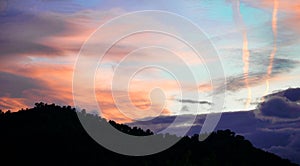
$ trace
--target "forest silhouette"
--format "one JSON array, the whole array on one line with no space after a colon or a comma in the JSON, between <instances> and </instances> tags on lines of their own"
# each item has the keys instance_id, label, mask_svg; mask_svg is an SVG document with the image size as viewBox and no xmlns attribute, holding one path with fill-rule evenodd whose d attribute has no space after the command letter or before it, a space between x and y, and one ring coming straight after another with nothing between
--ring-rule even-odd
<instances>
[{"instance_id":1,"label":"forest silhouette","mask_svg":"<svg viewBox=\"0 0 300 166\"><path fill-rule=\"evenodd\" d=\"M195 135L191 137L186 136L170 148L162 152L152 155L136 157L123 155L110 151L95 142L86 132L82 126L77 116L81 116L87 121L91 121L98 125L109 124L121 131L130 135L141 136L154 135L152 131L117 123L113 121L108 121L96 115L87 113L85 110L78 111L70 106L59 106L54 104L36 103L34 108L23 109L17 112L6 112L0 111L0 161L1 165L132 165L216 165L297 165L292 163L288 159L283 159L273 154L254 147L249 141L229 130L222 130L211 133L209 137L203 141L199 141L199 135ZM165 135L160 134L156 136L158 140L165 141L172 139L177 136L167 134Z\"/></svg>"}]
</instances>

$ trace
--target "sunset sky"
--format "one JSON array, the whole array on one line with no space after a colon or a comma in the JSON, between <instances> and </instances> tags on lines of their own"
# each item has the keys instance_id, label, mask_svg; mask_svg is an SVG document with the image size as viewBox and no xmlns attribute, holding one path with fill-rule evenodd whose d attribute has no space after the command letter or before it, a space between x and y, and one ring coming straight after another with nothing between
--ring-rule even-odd
<instances>
[{"instance_id":1,"label":"sunset sky","mask_svg":"<svg viewBox=\"0 0 300 166\"><path fill-rule=\"evenodd\" d=\"M24 1L10 0L2 0L0 4L0 57L0 109L16 111L22 108L32 107L35 102L43 102L74 106L72 90L73 70L81 47L84 43L97 28L115 17L131 12L143 10L161 10L175 13L184 17L191 21L203 30L216 49L222 63L226 79L225 83L220 82L218 86L225 86L226 94L223 112L227 112L254 109L264 96L278 90L282 90L291 87L299 87L300 83L300 46L300 6L299 1L291 0L263 0L254 2L250 0L198 1L194 0L178 1L128 1L70 0L66 1L56 0L28 0ZM151 103L149 93L154 87L160 87L165 93L165 106L161 113L165 115L176 115L184 107L187 114L208 113L212 104L212 97L219 87L212 87L210 76L205 66L216 64L216 59L212 58L200 59L178 41L168 36L161 34L142 33L125 38L109 50L100 64L95 76L96 96L104 116L109 119L127 122L131 120L119 112L115 105L112 97L111 84L115 69L125 55L131 54L130 62L121 67L123 71L130 71L132 67L144 62L169 66L183 77L187 75L184 71L180 72L182 67L170 53L155 49L149 50L133 51L145 45L156 45L165 46L176 52L178 57L184 61L196 75L196 85L187 77L184 83L185 87L181 89L170 73L152 68L146 69L137 74L130 82L129 95L132 102L137 108L146 110ZM180 91L199 92L199 98L180 98ZM159 22L149 17L149 21L162 26L168 26L168 22ZM127 28L126 26L118 26L111 30L112 34ZM100 47L106 40L100 38L94 47ZM144 117L155 116L158 112L147 112ZM125 110L128 105L127 101L123 100L122 106ZM97 112L96 108L86 107L88 111ZM127 24L144 24L133 20ZM174 30L184 27L184 24L177 27L169 27ZM200 112L194 109L195 104L200 107ZM82 98L88 106L90 100ZM117 93L121 94L123 89L119 88Z\"/></svg>"}]
</instances>

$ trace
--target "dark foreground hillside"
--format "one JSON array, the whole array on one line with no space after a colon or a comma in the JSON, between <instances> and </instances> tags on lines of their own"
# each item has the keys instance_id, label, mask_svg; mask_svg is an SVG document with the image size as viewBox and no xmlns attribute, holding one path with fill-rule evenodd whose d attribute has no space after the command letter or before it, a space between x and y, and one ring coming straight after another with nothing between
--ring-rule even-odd
<instances>
[{"instance_id":1,"label":"dark foreground hillside","mask_svg":"<svg viewBox=\"0 0 300 166\"><path fill-rule=\"evenodd\" d=\"M199 142L197 135L182 138L179 142L169 149L158 154L141 157L134 157L117 154L106 149L99 145L89 137L80 124L74 109L70 107L61 107L54 104L50 105L38 103L35 108L24 110L14 113L0 113L0 165L132 165L230 165L293 165L289 161L272 154L253 147L252 144L241 136L237 136L229 130L221 131L211 134L204 142ZM137 128L131 128L127 126L110 121L109 123L118 129L132 135L143 136L153 134L150 130L144 131ZM92 115L82 112L78 115L85 117L87 121L94 121L100 125L107 122L105 120ZM166 141L170 138L158 135L162 141Z\"/></svg>"}]
</instances>

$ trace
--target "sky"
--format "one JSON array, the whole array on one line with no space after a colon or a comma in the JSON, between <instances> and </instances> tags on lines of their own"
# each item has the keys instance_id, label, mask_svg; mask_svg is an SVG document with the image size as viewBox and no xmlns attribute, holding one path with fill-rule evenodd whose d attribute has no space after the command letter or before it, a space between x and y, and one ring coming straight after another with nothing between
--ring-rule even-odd
<instances>
[{"instance_id":1,"label":"sky","mask_svg":"<svg viewBox=\"0 0 300 166\"><path fill-rule=\"evenodd\" d=\"M24 1L10 0L1 0L0 5L0 109L14 111L33 106L35 102L41 102L54 103L62 105L74 105L73 96L73 76L78 60L89 61L89 55L82 59L78 59L82 47L101 26L105 25L114 18L133 12L145 10L159 10L173 13L188 20L201 29L217 51L219 59L212 56L204 51L202 60L188 47L176 38L165 34L145 32L127 36L113 45L99 64L95 73L95 87L87 86L85 91L80 91L79 95L82 104L78 107L98 114L100 107L103 117L121 122L129 122L133 119L139 119L160 115L197 114L209 113L213 104L213 96L223 92L219 89L226 88L224 105L220 111L227 112L252 110L257 107L259 103L264 101L263 97L276 91L299 86L300 64L299 48L300 40L300 6L297 0L264 0L260 1L240 0L230 0L198 1L194 0L176 1L131 1L69 0L65 1L55 0L28 0ZM94 48L105 47L110 36L128 30L133 25L143 25L147 23L168 29L172 32L178 32L191 37L199 35L189 31L185 25L170 26L170 22L177 20L158 20L150 16L143 20L133 19L124 23L120 22L111 27L109 32L103 37L93 41ZM221 62L226 82L221 78L211 76L206 67L217 65L218 60ZM86 94L94 91L99 107L94 107ZM130 81L125 83L125 75L135 73ZM137 70L141 65L146 63L154 66ZM158 68L154 65L169 68L171 72L162 68ZM84 79L80 83L83 87L86 83ZM218 84L212 85L212 80ZM160 46L160 48L149 46ZM124 111L120 113L119 108Z\"/></svg>"}]
</instances>

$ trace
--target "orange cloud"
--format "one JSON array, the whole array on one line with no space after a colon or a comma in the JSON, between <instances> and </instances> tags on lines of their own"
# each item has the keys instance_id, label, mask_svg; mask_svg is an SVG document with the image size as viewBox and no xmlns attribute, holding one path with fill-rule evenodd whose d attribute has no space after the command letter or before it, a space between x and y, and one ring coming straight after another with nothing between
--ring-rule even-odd
<instances>
[{"instance_id":1,"label":"orange cloud","mask_svg":"<svg viewBox=\"0 0 300 166\"><path fill-rule=\"evenodd\" d=\"M19 65L13 68L6 66L1 66L0 71L10 73L21 76L31 78L43 84L43 88L38 87L29 89L22 91L22 97L18 98L0 98L0 104L1 108L10 109L15 112L21 108L31 107L34 102L42 102L73 105L72 86L73 67L71 63L63 64L59 64L55 63L53 64L45 62L36 62L23 65ZM152 87L160 87L165 92L167 96L174 92L180 91L176 81L163 79L151 80L146 81L142 79L134 79L131 83L131 87L128 93L132 104L142 112L140 113L146 117L157 116L157 111L151 112L143 112L152 105L153 106L152 110L156 109L160 112L160 106L155 104L150 100L149 93ZM108 90L109 86L100 86L101 83L106 84L111 78L111 74L101 75L99 86L96 87L97 97L102 113L103 117L121 122L132 122L132 120L122 113L117 107L110 91ZM167 108L167 104L162 110L161 115L170 115L171 111ZM123 102L125 103L121 103L125 108L130 109L130 103ZM84 108L93 112L95 108ZM85 103L89 103L88 99L83 98ZM91 92L91 87L85 92L87 93ZM72 59L65 59L65 61L74 61ZM130 114L134 114L134 112Z\"/></svg>"},{"instance_id":2,"label":"orange cloud","mask_svg":"<svg viewBox=\"0 0 300 166\"><path fill-rule=\"evenodd\" d=\"M206 84L202 84L198 86L198 90L201 92L209 92L213 90L213 88L212 84L208 83Z\"/></svg>"},{"instance_id":3,"label":"orange cloud","mask_svg":"<svg viewBox=\"0 0 300 166\"><path fill-rule=\"evenodd\" d=\"M14 68L0 68L0 70L17 75L34 79L43 83L44 87L43 89L38 88L28 89L22 91L23 98L0 98L0 105L2 108L9 109L16 111L21 108L31 107L34 102L44 101L42 102L52 103L73 105L72 86L73 67L69 64L52 64L40 62L38 63L29 64L22 66L18 66ZM152 104L148 95L148 92L140 91L141 89L145 90L145 87L153 87L158 86L166 91L171 91L177 88L177 85L175 81L162 80L149 82L146 83L141 80L131 82L133 87L129 93L130 98L134 106L144 112ZM132 120L121 113L116 106L112 96L111 92L107 90L107 86L103 91L98 89L100 86L96 88L97 92L97 98L102 112L102 116L108 119L112 119L121 122L131 122ZM166 108L164 108L161 114L166 115L172 113ZM147 112L144 116L155 116L155 113ZM126 108L130 108L129 103L122 103ZM109 79L109 75L102 79L108 81ZM159 109L159 106L154 105L154 109ZM94 108L84 108L88 110ZM87 103L90 101L83 101ZM90 90L85 93L91 92Z\"/></svg>"},{"instance_id":4,"label":"orange cloud","mask_svg":"<svg viewBox=\"0 0 300 166\"><path fill-rule=\"evenodd\" d=\"M9 110L14 112L20 110L21 108L25 108L29 107L25 104L25 100L27 99L21 98L15 98L5 97L1 97L0 100L0 106L6 110L4 110L2 111Z\"/></svg>"},{"instance_id":5,"label":"orange cloud","mask_svg":"<svg viewBox=\"0 0 300 166\"><path fill-rule=\"evenodd\" d=\"M129 114L138 116L140 117L140 114L144 114L144 118L157 116L156 112L145 112L151 105L153 106L153 110L158 109L161 107L157 105L153 105L148 97L148 94L145 92L136 92L138 91L130 92L129 91L128 96L120 96L125 98L129 97L131 102L132 103L128 103L127 100L123 100L127 102L122 103L119 103L124 110L119 110L119 109L116 104L111 91L103 90L97 90L96 94L100 109L101 109L101 116L105 117L103 118L109 119L116 120L120 122L131 122L135 119L132 119L125 115ZM170 115L171 112L165 107L164 107L161 113L161 115ZM132 112L134 111L132 105L136 107L141 112ZM117 97L121 97L117 95L124 94L120 92L116 92ZM127 91L123 93L127 94ZM132 109L133 111L130 110ZM161 110L156 110L159 111Z\"/></svg>"},{"instance_id":6,"label":"orange cloud","mask_svg":"<svg viewBox=\"0 0 300 166\"><path fill-rule=\"evenodd\" d=\"M29 64L21 66L17 66L13 68L0 68L0 71L10 73L32 79L43 84L43 88L39 87L28 89L26 89L21 92L22 96L19 98L11 98L13 104L17 105L11 105L17 109L23 108L31 106L35 102L39 102L41 101L50 103L55 102L58 104L68 104L72 105L72 75L73 71L71 65L64 65L41 63L36 63L34 64ZM2 105L3 108L9 108L8 105ZM22 82L16 82L16 84L22 84ZM2 102L7 101L4 97Z\"/></svg>"},{"instance_id":7,"label":"orange cloud","mask_svg":"<svg viewBox=\"0 0 300 166\"><path fill-rule=\"evenodd\" d=\"M6 60L1 62L0 71L14 74L20 76L31 78L43 84L43 88L38 87L22 90L22 96L19 98L0 98L3 108L9 108L10 103L16 109L24 107L30 107L33 103L42 101L52 103L73 105L72 88L73 65L79 50L83 43L96 28L111 18L124 12L118 9L113 9L107 12L87 10L71 14L48 13L44 13L35 21L33 20L28 23L20 22L20 27L28 27L19 32L17 26L5 28L17 41L22 38L27 40L18 41L22 44L10 42L18 46L16 50L9 48L6 53L15 57L6 56ZM106 60L110 62L119 61L127 54L135 49L143 46L156 45L169 48L178 54L179 58L183 58L187 64L197 64L202 63L199 57L185 47L182 46L182 42L167 35L143 33L131 36L121 41L107 53ZM165 92L167 97L172 93L180 90L176 82L168 79L156 79L153 81L137 80L132 82L133 88L129 93L133 105L142 111L148 108L152 104L148 93L151 89L144 88L158 86ZM97 97L102 108L104 117L125 122L131 120L119 112L109 91L109 85L104 86L101 84L98 88L104 89L104 92L100 91ZM146 56L135 59L138 61L141 60L153 62L164 62L173 63L172 59L161 56L155 59L150 56ZM101 83L106 84L107 80L112 79L110 74L105 73L101 79ZM110 31L114 33L117 31L126 29L128 27L116 27ZM161 113L165 115L172 113L165 107ZM100 39L96 46L106 43ZM151 112L144 115L153 116L157 114ZM38 51L36 44L43 47ZM86 93L90 92L92 87L88 87ZM83 98L86 104L89 100ZM41 29L36 25L43 25ZM30 45L23 45L27 41ZM8 104L8 99L13 100ZM160 108L154 104L154 108ZM28 50L29 46L33 50Z\"/></svg>"}]
</instances>

